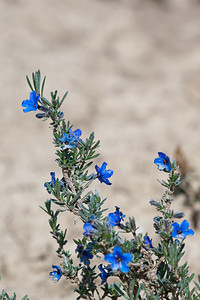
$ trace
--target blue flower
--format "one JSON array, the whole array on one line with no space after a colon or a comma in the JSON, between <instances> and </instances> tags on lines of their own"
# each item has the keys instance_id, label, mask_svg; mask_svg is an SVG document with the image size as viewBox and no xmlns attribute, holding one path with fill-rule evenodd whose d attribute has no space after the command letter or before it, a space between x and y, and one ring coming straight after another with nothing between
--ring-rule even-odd
<instances>
[{"instance_id":1,"label":"blue flower","mask_svg":"<svg viewBox=\"0 0 200 300\"><path fill-rule=\"evenodd\" d=\"M119 269L124 273L128 272L129 271L129 267L127 265L132 259L132 255L129 253L122 253L121 247L115 246L113 250L113 254L111 254L109 253L104 256L104 259L110 263L111 263L111 267L113 271L117 271Z\"/></svg>"},{"instance_id":2,"label":"blue flower","mask_svg":"<svg viewBox=\"0 0 200 300\"><path fill-rule=\"evenodd\" d=\"M36 111L38 107L38 102L40 98L40 94L37 95L35 91L32 91L30 94L30 99L24 100L22 103L22 107L26 107L23 110L24 113L31 111Z\"/></svg>"},{"instance_id":3,"label":"blue flower","mask_svg":"<svg viewBox=\"0 0 200 300\"><path fill-rule=\"evenodd\" d=\"M82 261L85 265L89 265L90 263L89 259L92 259L93 257L92 253L91 255L92 248L88 246L85 250L84 247L84 245L80 244L79 244L76 249L75 252L78 252L78 258L79 256L81 263Z\"/></svg>"},{"instance_id":4,"label":"blue flower","mask_svg":"<svg viewBox=\"0 0 200 300\"><path fill-rule=\"evenodd\" d=\"M53 281L57 281L57 283L60 279L62 275L62 272L60 266L52 265L53 271L48 274L53 277L52 279Z\"/></svg>"},{"instance_id":5,"label":"blue flower","mask_svg":"<svg viewBox=\"0 0 200 300\"><path fill-rule=\"evenodd\" d=\"M150 239L150 238L147 234L146 239L144 239L144 245L148 245L150 247L148 248L153 248L152 243L152 239Z\"/></svg>"},{"instance_id":6,"label":"blue flower","mask_svg":"<svg viewBox=\"0 0 200 300\"><path fill-rule=\"evenodd\" d=\"M83 227L84 231L83 235L87 237L91 236L98 231L97 230L93 225L92 223L94 223L95 218L96 220L96 215L93 215L93 216L89 218L87 222L85 223Z\"/></svg>"},{"instance_id":7,"label":"blue flower","mask_svg":"<svg viewBox=\"0 0 200 300\"><path fill-rule=\"evenodd\" d=\"M194 233L195 232L191 229L188 229L189 225L189 222L186 220L184 220L180 225L176 222L175 221L172 225L173 229L171 235L173 236L171 237L183 239L187 236L189 235L193 235Z\"/></svg>"},{"instance_id":8,"label":"blue flower","mask_svg":"<svg viewBox=\"0 0 200 300\"><path fill-rule=\"evenodd\" d=\"M50 173L51 177L52 180L49 182L45 182L44 186L45 186L49 194L51 194L51 192L48 188L47 184L49 184L53 189L54 184L55 186L56 181L55 176L55 172L52 172Z\"/></svg>"},{"instance_id":9,"label":"blue flower","mask_svg":"<svg viewBox=\"0 0 200 300\"><path fill-rule=\"evenodd\" d=\"M108 217L109 219L109 223L111 226L115 226L120 225L121 219L122 221L125 217L125 216L121 211L120 213L120 208L116 206L116 212L112 213L109 213Z\"/></svg>"},{"instance_id":10,"label":"blue flower","mask_svg":"<svg viewBox=\"0 0 200 300\"><path fill-rule=\"evenodd\" d=\"M107 179L109 178L113 175L113 171L111 170L106 170L107 163L105 162L104 162L101 167L98 167L96 164L95 168L97 173L97 177L101 183L103 182L108 185L109 185L113 184Z\"/></svg>"},{"instance_id":11,"label":"blue flower","mask_svg":"<svg viewBox=\"0 0 200 300\"><path fill-rule=\"evenodd\" d=\"M80 129L78 129L74 131L73 132L70 128L69 130L70 134L64 133L63 134L62 138L59 138L59 140L63 143L62 148L63 150L67 149L71 149L78 145L81 140L82 142L82 139L80 137L82 133Z\"/></svg>"},{"instance_id":12,"label":"blue flower","mask_svg":"<svg viewBox=\"0 0 200 300\"><path fill-rule=\"evenodd\" d=\"M164 153L162 152L158 152L159 157L154 160L154 162L157 166L158 164L158 169L161 171L165 171L170 172L171 170L171 166L169 157Z\"/></svg>"},{"instance_id":13,"label":"blue flower","mask_svg":"<svg viewBox=\"0 0 200 300\"><path fill-rule=\"evenodd\" d=\"M101 263L98 267L101 272L101 273L97 275L100 276L102 280L101 284L104 284L106 281L108 277L112 275L112 272L111 265L108 265L103 267Z\"/></svg>"}]
</instances>

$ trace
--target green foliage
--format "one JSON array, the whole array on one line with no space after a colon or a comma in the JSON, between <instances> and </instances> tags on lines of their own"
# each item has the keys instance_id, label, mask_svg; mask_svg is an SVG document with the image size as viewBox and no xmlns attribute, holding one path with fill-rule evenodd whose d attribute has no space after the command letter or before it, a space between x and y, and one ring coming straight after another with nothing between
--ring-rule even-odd
<instances>
[{"instance_id":1,"label":"green foliage","mask_svg":"<svg viewBox=\"0 0 200 300\"><path fill-rule=\"evenodd\" d=\"M14 293L13 297L10 297L5 290L3 290L0 295L0 300L17 300L16 294ZM26 295L20 300L29 300L28 296Z\"/></svg>"}]
</instances>

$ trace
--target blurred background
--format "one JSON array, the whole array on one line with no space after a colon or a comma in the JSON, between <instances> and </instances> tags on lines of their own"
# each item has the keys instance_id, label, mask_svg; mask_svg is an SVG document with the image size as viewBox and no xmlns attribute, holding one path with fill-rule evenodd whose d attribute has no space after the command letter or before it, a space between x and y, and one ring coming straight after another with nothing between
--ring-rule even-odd
<instances>
[{"instance_id":1,"label":"blurred background","mask_svg":"<svg viewBox=\"0 0 200 300\"><path fill-rule=\"evenodd\" d=\"M51 132L47 124L35 118L35 113L23 113L21 105L22 100L28 99L30 91L25 79L27 73L30 77L32 72L40 69L43 75L47 75L45 97L48 98L51 90L57 89L61 97L67 89L69 93L63 107L64 116L74 124L74 129L81 128L85 138L94 130L96 138L101 140L100 156L96 162L100 164L105 160L113 171L112 186L106 186L96 182L93 187L98 189L102 197L107 197L108 212L113 212L117 204L127 216L135 216L137 223L143 233L149 232L156 244L156 237L153 232L152 220L156 213L154 208L148 205L150 197L158 200L164 191L155 178L166 178L153 163L158 151L163 151L173 159L175 149L179 144L199 177L200 155L200 121L199 116L200 100L200 3L196 0L41 0L0 0L0 88L1 92L0 107L0 132L1 136L0 159L0 179L1 183L0 196L0 274L2 278L0 288L6 288L9 293L16 292L19 299L27 293L31 300L43 300L76 299L72 287L63 280L54 285L49 275L52 264L60 264L55 252L56 244L49 234L48 217L39 207L49 196L43 187L44 181L50 181L50 171L56 171L56 176L61 177L60 169L56 166ZM192 272L200 273L197 262L200 258L199 245L199 228L193 237L186 239L186 257L190 263ZM68 228L69 247L74 248L72 238L81 236L83 231L81 222L74 225L74 217L66 213L62 221ZM174 204L175 210L184 210L187 220L191 218L190 208L184 208L180 197Z\"/></svg>"}]
</instances>

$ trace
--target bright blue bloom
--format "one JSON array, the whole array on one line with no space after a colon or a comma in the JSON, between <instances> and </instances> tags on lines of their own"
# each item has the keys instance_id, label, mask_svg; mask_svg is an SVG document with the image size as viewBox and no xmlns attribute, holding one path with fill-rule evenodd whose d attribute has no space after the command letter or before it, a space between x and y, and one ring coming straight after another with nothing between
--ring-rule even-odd
<instances>
[{"instance_id":1,"label":"bright blue bloom","mask_svg":"<svg viewBox=\"0 0 200 300\"><path fill-rule=\"evenodd\" d=\"M55 172L52 172L50 173L51 177L52 180L49 182L45 182L44 186L45 186L49 194L51 194L50 190L48 189L47 184L49 184L53 189L53 185L55 185L56 181L55 176Z\"/></svg>"},{"instance_id":2,"label":"bright blue bloom","mask_svg":"<svg viewBox=\"0 0 200 300\"><path fill-rule=\"evenodd\" d=\"M113 250L113 254L111 254L109 253L104 256L104 259L110 263L111 263L111 267L113 271L117 271L119 269L124 273L128 272L129 271L129 267L127 265L132 259L132 255L129 253L122 253L121 247L115 246Z\"/></svg>"},{"instance_id":3,"label":"bright blue bloom","mask_svg":"<svg viewBox=\"0 0 200 300\"><path fill-rule=\"evenodd\" d=\"M64 150L68 148L69 149L71 149L78 145L81 140L82 142L82 139L80 137L82 133L80 129L78 129L74 131L73 132L70 128L69 130L70 134L64 133L63 134L62 138L59 138L59 140L63 143L62 148Z\"/></svg>"},{"instance_id":4,"label":"bright blue bloom","mask_svg":"<svg viewBox=\"0 0 200 300\"><path fill-rule=\"evenodd\" d=\"M54 278L51 279L58 282L60 279L62 275L62 272L60 266L52 265L53 271L48 274Z\"/></svg>"},{"instance_id":5,"label":"bright blue bloom","mask_svg":"<svg viewBox=\"0 0 200 300\"><path fill-rule=\"evenodd\" d=\"M78 258L79 256L81 263L82 261L85 265L89 265L90 263L89 259L92 259L93 257L92 253L91 255L92 248L88 246L85 250L84 247L84 245L80 244L79 244L76 249L75 252L78 252Z\"/></svg>"},{"instance_id":6,"label":"bright blue bloom","mask_svg":"<svg viewBox=\"0 0 200 300\"><path fill-rule=\"evenodd\" d=\"M158 164L158 169L161 171L165 171L170 172L171 170L171 166L169 157L164 153L162 152L158 152L159 157L154 160L154 162L157 166Z\"/></svg>"},{"instance_id":7,"label":"bright blue bloom","mask_svg":"<svg viewBox=\"0 0 200 300\"><path fill-rule=\"evenodd\" d=\"M173 229L171 235L173 236L171 237L183 239L187 236L189 235L193 235L194 233L195 232L191 229L188 229L189 225L189 222L186 220L184 220L180 225L176 222L175 221L172 225Z\"/></svg>"},{"instance_id":8,"label":"bright blue bloom","mask_svg":"<svg viewBox=\"0 0 200 300\"><path fill-rule=\"evenodd\" d=\"M148 248L153 248L152 243L152 239L149 239L151 238L147 235L146 239L144 239L144 245L148 245L150 247Z\"/></svg>"},{"instance_id":9,"label":"bright blue bloom","mask_svg":"<svg viewBox=\"0 0 200 300\"><path fill-rule=\"evenodd\" d=\"M85 223L83 227L84 231L83 235L87 237L91 236L98 231L97 230L93 225L92 223L94 223L95 218L96 220L96 215L93 215L93 216L89 218L87 222Z\"/></svg>"},{"instance_id":10,"label":"bright blue bloom","mask_svg":"<svg viewBox=\"0 0 200 300\"><path fill-rule=\"evenodd\" d=\"M96 164L95 168L97 173L97 177L101 183L103 182L108 185L109 185L113 184L107 179L109 178L113 175L113 171L111 170L106 170L107 163L105 162L104 162L101 167L98 167Z\"/></svg>"},{"instance_id":11,"label":"bright blue bloom","mask_svg":"<svg viewBox=\"0 0 200 300\"><path fill-rule=\"evenodd\" d=\"M120 225L121 219L122 221L125 217L125 216L121 211L120 213L120 208L116 206L116 212L112 213L109 213L108 217L109 219L109 223L111 226L115 226Z\"/></svg>"},{"instance_id":12,"label":"bright blue bloom","mask_svg":"<svg viewBox=\"0 0 200 300\"><path fill-rule=\"evenodd\" d=\"M26 107L23 110L24 113L31 111L36 111L38 107L38 102L40 98L40 93L38 96L35 91L32 91L30 94L30 99L24 100L22 103L22 107Z\"/></svg>"},{"instance_id":13,"label":"bright blue bloom","mask_svg":"<svg viewBox=\"0 0 200 300\"><path fill-rule=\"evenodd\" d=\"M112 275L112 272L111 265L108 265L103 267L101 263L98 267L101 272L98 276L100 276L102 280L101 284L104 284L106 281L108 277Z\"/></svg>"}]
</instances>

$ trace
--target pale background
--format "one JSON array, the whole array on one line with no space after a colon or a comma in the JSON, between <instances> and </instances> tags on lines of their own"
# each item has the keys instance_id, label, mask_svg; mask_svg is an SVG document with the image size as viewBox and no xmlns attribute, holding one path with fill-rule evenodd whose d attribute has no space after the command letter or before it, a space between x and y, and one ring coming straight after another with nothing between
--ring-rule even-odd
<instances>
[{"instance_id":1,"label":"pale background","mask_svg":"<svg viewBox=\"0 0 200 300\"><path fill-rule=\"evenodd\" d=\"M153 163L158 151L162 151L173 157L176 146L180 145L199 176L200 174L200 121L199 117L200 101L200 3L196 0L172 0L166 1L131 0L0 0L0 126L1 136L0 159L1 204L0 209L0 274L2 278L0 288L6 288L9 293L17 292L18 299L27 294L34 300L76 299L76 294L72 294L72 289L63 279L54 285L48 275L51 270L51 265L60 263L55 254L56 246L49 233L48 218L39 207L49 197L42 184L50 179L49 172L56 170L58 176L62 176L54 161L54 149L51 142L51 133L47 124L36 119L33 112L26 114L22 113L21 102L29 97L29 90L24 76L40 68L43 75L47 75L45 95L48 99L50 90L58 89L60 96L68 89L69 95L63 107L64 115L75 124L75 128L81 128L85 138L92 130L101 142L101 155L97 163L108 162L108 167L114 170L111 187L96 182L93 188L98 188L102 197L108 197L107 204L111 213L117 204L128 217L134 215L142 232L148 231L156 242L152 226L152 219L156 211L148 205L149 198L159 199L163 190L156 181L157 177L167 178L158 171ZM200 255L199 248L200 244L199 231L186 240L186 257L191 265L191 270L200 273L199 263ZM62 223L69 228L69 247L73 249L72 238L81 236L83 231L81 222L74 226L74 217L66 213ZM190 221L190 211L183 208L186 213L186 218ZM181 201L175 205L181 210Z\"/></svg>"}]
</instances>

